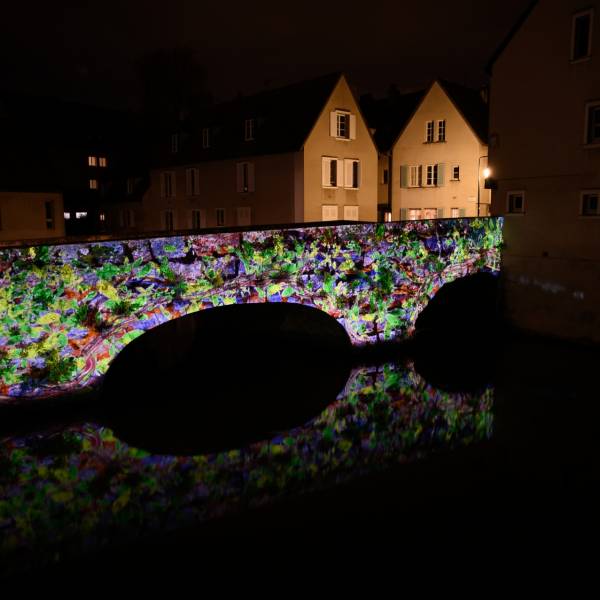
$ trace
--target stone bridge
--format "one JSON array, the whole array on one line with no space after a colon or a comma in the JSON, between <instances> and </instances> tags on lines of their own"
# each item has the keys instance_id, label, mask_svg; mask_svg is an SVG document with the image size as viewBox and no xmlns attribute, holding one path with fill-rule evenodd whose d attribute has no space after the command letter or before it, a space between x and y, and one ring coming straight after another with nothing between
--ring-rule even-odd
<instances>
[{"instance_id":1,"label":"stone bridge","mask_svg":"<svg viewBox=\"0 0 600 600\"><path fill-rule=\"evenodd\" d=\"M147 330L192 312L228 305L267 302L300 303L326 312L343 326L354 346L406 338L413 333L417 317L443 284L480 271L499 273L503 223L501 217L418 221L377 224L308 225L253 231L211 233L0 249L0 400L23 397L45 397L77 391L98 384L121 349Z\"/></svg>"}]
</instances>

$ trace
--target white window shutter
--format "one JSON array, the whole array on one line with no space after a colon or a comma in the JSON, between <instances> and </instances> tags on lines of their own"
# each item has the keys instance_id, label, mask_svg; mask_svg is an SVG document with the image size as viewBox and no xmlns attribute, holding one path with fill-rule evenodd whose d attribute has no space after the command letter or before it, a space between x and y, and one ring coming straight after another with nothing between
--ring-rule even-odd
<instances>
[{"instance_id":1,"label":"white window shutter","mask_svg":"<svg viewBox=\"0 0 600 600\"><path fill-rule=\"evenodd\" d=\"M437 209L437 218L444 218L444 208L442 207Z\"/></svg>"},{"instance_id":2,"label":"white window shutter","mask_svg":"<svg viewBox=\"0 0 600 600\"><path fill-rule=\"evenodd\" d=\"M351 113L350 118L350 139L352 140L356 139L356 115Z\"/></svg>"},{"instance_id":3,"label":"white window shutter","mask_svg":"<svg viewBox=\"0 0 600 600\"><path fill-rule=\"evenodd\" d=\"M330 187L330 165L331 159L323 156L322 161L322 187Z\"/></svg>"},{"instance_id":4,"label":"white window shutter","mask_svg":"<svg viewBox=\"0 0 600 600\"><path fill-rule=\"evenodd\" d=\"M404 208L403 207L400 211L400 220L403 221L409 220L408 219L408 209Z\"/></svg>"},{"instance_id":5,"label":"white window shutter","mask_svg":"<svg viewBox=\"0 0 600 600\"><path fill-rule=\"evenodd\" d=\"M440 162L437 166L437 185L440 186L444 186L445 182L445 164Z\"/></svg>"},{"instance_id":6,"label":"white window shutter","mask_svg":"<svg viewBox=\"0 0 600 600\"><path fill-rule=\"evenodd\" d=\"M254 192L255 190L255 167L254 163L248 163L248 191L250 192Z\"/></svg>"},{"instance_id":7,"label":"white window shutter","mask_svg":"<svg viewBox=\"0 0 600 600\"><path fill-rule=\"evenodd\" d=\"M349 188L353 187L353 159L344 159L344 187Z\"/></svg>"},{"instance_id":8,"label":"white window shutter","mask_svg":"<svg viewBox=\"0 0 600 600\"><path fill-rule=\"evenodd\" d=\"M336 159L337 161L337 187L342 187L344 184L345 171L344 170L344 160L342 159Z\"/></svg>"},{"instance_id":9,"label":"white window shutter","mask_svg":"<svg viewBox=\"0 0 600 600\"><path fill-rule=\"evenodd\" d=\"M333 110L330 114L330 136L333 137L337 137L337 113Z\"/></svg>"},{"instance_id":10,"label":"white window shutter","mask_svg":"<svg viewBox=\"0 0 600 600\"><path fill-rule=\"evenodd\" d=\"M241 192L240 193L244 191L243 186L243 164L241 163L237 163L236 166L236 188L237 192Z\"/></svg>"}]
</instances>

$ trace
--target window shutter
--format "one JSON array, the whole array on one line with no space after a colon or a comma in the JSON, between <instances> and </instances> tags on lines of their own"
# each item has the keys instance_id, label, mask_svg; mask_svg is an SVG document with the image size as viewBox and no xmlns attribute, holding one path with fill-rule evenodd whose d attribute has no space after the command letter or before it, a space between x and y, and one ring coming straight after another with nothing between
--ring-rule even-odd
<instances>
[{"instance_id":1,"label":"window shutter","mask_svg":"<svg viewBox=\"0 0 600 600\"><path fill-rule=\"evenodd\" d=\"M165 196L165 173L161 173L160 176L160 194L161 198L164 198Z\"/></svg>"},{"instance_id":2,"label":"window shutter","mask_svg":"<svg viewBox=\"0 0 600 600\"><path fill-rule=\"evenodd\" d=\"M337 187L342 187L344 184L345 171L344 170L344 160L342 159L336 159L337 163Z\"/></svg>"},{"instance_id":3,"label":"window shutter","mask_svg":"<svg viewBox=\"0 0 600 600\"><path fill-rule=\"evenodd\" d=\"M254 163L248 163L248 191L250 192L254 192L255 190L255 172Z\"/></svg>"},{"instance_id":4,"label":"window shutter","mask_svg":"<svg viewBox=\"0 0 600 600\"><path fill-rule=\"evenodd\" d=\"M333 110L330 114L330 136L333 137L337 137L337 113Z\"/></svg>"},{"instance_id":5,"label":"window shutter","mask_svg":"<svg viewBox=\"0 0 600 600\"><path fill-rule=\"evenodd\" d=\"M408 175L409 167L406 165L402 165L400 171L400 187L405 188L409 187L408 186Z\"/></svg>"},{"instance_id":6,"label":"window shutter","mask_svg":"<svg viewBox=\"0 0 600 600\"><path fill-rule=\"evenodd\" d=\"M418 167L418 186L421 187L423 186L423 167L424 166L420 165Z\"/></svg>"},{"instance_id":7,"label":"window shutter","mask_svg":"<svg viewBox=\"0 0 600 600\"><path fill-rule=\"evenodd\" d=\"M459 211L459 218L464 218L466 215L466 209L460 208Z\"/></svg>"},{"instance_id":8,"label":"window shutter","mask_svg":"<svg viewBox=\"0 0 600 600\"><path fill-rule=\"evenodd\" d=\"M351 221L358 221L359 207L357 206L344 206L344 220Z\"/></svg>"},{"instance_id":9,"label":"window shutter","mask_svg":"<svg viewBox=\"0 0 600 600\"><path fill-rule=\"evenodd\" d=\"M344 187L349 188L353 187L353 159L344 159Z\"/></svg>"},{"instance_id":10,"label":"window shutter","mask_svg":"<svg viewBox=\"0 0 600 600\"><path fill-rule=\"evenodd\" d=\"M437 218L444 218L444 208L438 208L437 211Z\"/></svg>"},{"instance_id":11,"label":"window shutter","mask_svg":"<svg viewBox=\"0 0 600 600\"><path fill-rule=\"evenodd\" d=\"M408 209L404 208L403 207L400 211L400 220L402 221L406 221L408 218Z\"/></svg>"},{"instance_id":12,"label":"window shutter","mask_svg":"<svg viewBox=\"0 0 600 600\"><path fill-rule=\"evenodd\" d=\"M236 186L237 192L243 192L243 164L241 163L237 163L236 166L236 179L237 181Z\"/></svg>"},{"instance_id":13,"label":"window shutter","mask_svg":"<svg viewBox=\"0 0 600 600\"><path fill-rule=\"evenodd\" d=\"M331 159L324 157L322 159L322 187L330 187L330 165Z\"/></svg>"},{"instance_id":14,"label":"window shutter","mask_svg":"<svg viewBox=\"0 0 600 600\"><path fill-rule=\"evenodd\" d=\"M445 163L441 163L437 165L437 185L440 186L444 186L445 182Z\"/></svg>"},{"instance_id":15,"label":"window shutter","mask_svg":"<svg viewBox=\"0 0 600 600\"><path fill-rule=\"evenodd\" d=\"M356 139L356 115L352 114L350 116L350 139L352 140Z\"/></svg>"}]
</instances>

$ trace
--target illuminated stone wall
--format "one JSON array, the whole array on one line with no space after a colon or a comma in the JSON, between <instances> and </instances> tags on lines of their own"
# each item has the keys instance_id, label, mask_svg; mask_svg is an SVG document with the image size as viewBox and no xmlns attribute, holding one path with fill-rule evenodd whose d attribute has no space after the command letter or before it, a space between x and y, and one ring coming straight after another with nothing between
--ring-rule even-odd
<instances>
[{"instance_id":1,"label":"illuminated stone wall","mask_svg":"<svg viewBox=\"0 0 600 600\"><path fill-rule=\"evenodd\" d=\"M411 336L418 315L443 284L478 271L499 272L502 219L464 219L375 224L359 224L184 236L10 249L0 249L0 398L54 395L78 390L98 383L121 348L145 331L173 319L201 310L227 305L266 302L300 303L322 310L342 324L355 346Z\"/></svg>"}]
</instances>

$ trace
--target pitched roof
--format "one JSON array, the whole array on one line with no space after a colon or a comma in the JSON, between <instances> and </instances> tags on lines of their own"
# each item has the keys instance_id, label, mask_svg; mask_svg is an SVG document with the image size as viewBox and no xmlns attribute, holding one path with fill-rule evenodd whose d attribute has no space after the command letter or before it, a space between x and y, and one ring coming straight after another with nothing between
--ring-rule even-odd
<instances>
[{"instance_id":1,"label":"pitched roof","mask_svg":"<svg viewBox=\"0 0 600 600\"><path fill-rule=\"evenodd\" d=\"M488 106L483 100L479 91L451 82L443 80L438 80L438 82L445 91L464 118L482 143L487 143L488 137Z\"/></svg>"},{"instance_id":2,"label":"pitched roof","mask_svg":"<svg viewBox=\"0 0 600 600\"><path fill-rule=\"evenodd\" d=\"M157 165L180 164L201 161L218 160L259 155L295 152L301 149L338 82L343 77L339 72L249 96L242 96L231 101L208 108L191 118L180 130L181 138L178 153L168 154L167 140L161 140L160 149L155 154L153 162ZM254 141L244 141L244 123L246 119L254 119ZM202 148L202 132L203 128L209 128L210 148Z\"/></svg>"}]
</instances>

